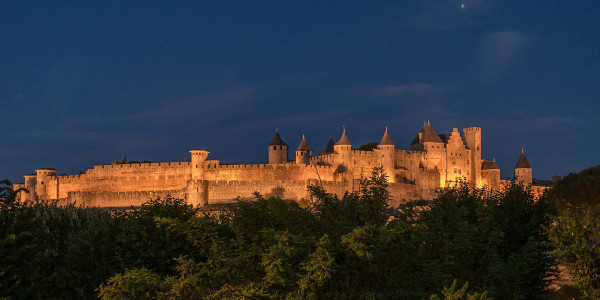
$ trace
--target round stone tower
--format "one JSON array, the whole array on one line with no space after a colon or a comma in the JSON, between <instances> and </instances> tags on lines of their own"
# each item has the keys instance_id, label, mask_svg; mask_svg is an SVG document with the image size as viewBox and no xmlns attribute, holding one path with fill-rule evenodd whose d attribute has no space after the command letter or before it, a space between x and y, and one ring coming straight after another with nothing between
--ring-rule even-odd
<instances>
[{"instance_id":1,"label":"round stone tower","mask_svg":"<svg viewBox=\"0 0 600 300\"><path fill-rule=\"evenodd\" d=\"M350 165L351 155L351 144L345 132L345 127L342 134L342 135L338 142L334 145L334 150L336 154L338 154L337 160L338 164L343 165L347 167Z\"/></svg>"},{"instance_id":2,"label":"round stone tower","mask_svg":"<svg viewBox=\"0 0 600 300\"><path fill-rule=\"evenodd\" d=\"M288 146L281 138L276 129L275 134L271 142L268 147L269 164L282 164L288 162Z\"/></svg>"},{"instance_id":3,"label":"round stone tower","mask_svg":"<svg viewBox=\"0 0 600 300\"><path fill-rule=\"evenodd\" d=\"M36 173L32 173L24 176L24 181L25 189L27 189L29 193L25 193L24 199L21 200L28 201L36 201L37 199L36 184L37 186L36 177Z\"/></svg>"},{"instance_id":4,"label":"round stone tower","mask_svg":"<svg viewBox=\"0 0 600 300\"><path fill-rule=\"evenodd\" d=\"M192 179L195 180L202 179L203 171L202 173L203 168L203 164L207 157L210 152L201 149L198 149L194 150L190 150L191 156L191 161Z\"/></svg>"},{"instance_id":5,"label":"round stone tower","mask_svg":"<svg viewBox=\"0 0 600 300\"><path fill-rule=\"evenodd\" d=\"M386 127L385 132L380 142L377 147L380 153L380 159L381 159L380 163L388 177L388 182L395 182L395 156L394 158L395 147Z\"/></svg>"},{"instance_id":6,"label":"round stone tower","mask_svg":"<svg viewBox=\"0 0 600 300\"><path fill-rule=\"evenodd\" d=\"M56 178L56 169L50 168L42 168L36 170L36 187L35 189L38 200L46 200L50 198L48 196L51 191L48 187L51 180Z\"/></svg>"},{"instance_id":7,"label":"round stone tower","mask_svg":"<svg viewBox=\"0 0 600 300\"><path fill-rule=\"evenodd\" d=\"M514 169L514 172L515 180L525 185L531 185L532 181L532 169L529 164L525 156L523 149L517 163Z\"/></svg>"},{"instance_id":8,"label":"round stone tower","mask_svg":"<svg viewBox=\"0 0 600 300\"><path fill-rule=\"evenodd\" d=\"M296 164L301 165L305 165L309 164L310 160L310 156L312 152L312 150L309 146L305 139L304 134L302 140L296 151Z\"/></svg>"}]
</instances>

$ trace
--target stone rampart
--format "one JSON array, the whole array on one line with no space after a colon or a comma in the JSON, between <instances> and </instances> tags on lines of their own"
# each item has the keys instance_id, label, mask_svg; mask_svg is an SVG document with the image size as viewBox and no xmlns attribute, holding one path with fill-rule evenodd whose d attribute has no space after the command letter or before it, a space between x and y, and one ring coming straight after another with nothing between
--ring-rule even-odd
<instances>
[{"instance_id":1,"label":"stone rampart","mask_svg":"<svg viewBox=\"0 0 600 300\"><path fill-rule=\"evenodd\" d=\"M307 199L311 197L306 186L310 183L306 180L262 180L242 181L233 180L229 181L213 181L208 183L208 192L209 204L233 203L237 197L247 200L254 199L254 193L257 192L266 197L277 196L287 200L294 200L298 201L302 199Z\"/></svg>"},{"instance_id":2,"label":"stone rampart","mask_svg":"<svg viewBox=\"0 0 600 300\"><path fill-rule=\"evenodd\" d=\"M263 180L305 180L312 179L333 180L333 175L334 169L329 166L307 165L285 164L279 164L271 165L260 164L258 165L217 165L216 168L208 168L204 169L203 179L208 180L212 180L216 181L223 180L229 181L234 180L240 181Z\"/></svg>"},{"instance_id":3,"label":"stone rampart","mask_svg":"<svg viewBox=\"0 0 600 300\"><path fill-rule=\"evenodd\" d=\"M107 191L95 192L85 191L69 192L67 197L59 200L59 204L71 204L80 205L88 207L119 208L139 207L143 203L151 199L155 199L159 197L164 198L170 196L177 198L186 199L186 194L184 190L162 190L158 191L147 191L125 192L119 192Z\"/></svg>"}]
</instances>

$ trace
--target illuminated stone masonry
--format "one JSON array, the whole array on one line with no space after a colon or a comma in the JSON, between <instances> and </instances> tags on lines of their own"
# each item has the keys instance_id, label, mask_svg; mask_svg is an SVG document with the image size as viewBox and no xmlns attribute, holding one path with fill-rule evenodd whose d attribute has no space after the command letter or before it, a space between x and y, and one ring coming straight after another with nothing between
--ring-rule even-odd
<instances>
[{"instance_id":1,"label":"illuminated stone masonry","mask_svg":"<svg viewBox=\"0 0 600 300\"><path fill-rule=\"evenodd\" d=\"M191 204L200 206L235 202L235 198L251 199L256 191L265 196L278 196L288 200L312 199L306 186L319 185L329 192L342 196L347 191L359 190L359 179L370 176L373 167L382 167L388 177L390 185L391 205L395 207L408 200L433 198L437 189L455 185L463 181L474 187L488 187L495 190L507 184L500 179L500 170L495 162L481 158L481 129L477 127L464 128L461 134L456 127L452 132L438 135L429 123L425 123L407 150L396 149L387 129L376 149L372 151L361 151L353 149L345 130L337 143L330 139L325 150L313 157L312 150L304 137L297 148L294 161L289 160L289 147L282 139L277 131L268 147L268 164L222 164L217 160L208 160L209 152L204 150L191 150L191 162L141 163L114 162L110 165L95 166L80 175L56 175L56 170L49 168L37 169L35 173L24 176L24 183L15 184L14 189L25 188L30 193L20 192L20 201L57 201L61 204L73 203L88 206L111 207L124 207L137 206L151 198L170 196L184 198ZM515 169L515 178L525 184L532 184L532 170L522 151Z\"/></svg>"}]
</instances>

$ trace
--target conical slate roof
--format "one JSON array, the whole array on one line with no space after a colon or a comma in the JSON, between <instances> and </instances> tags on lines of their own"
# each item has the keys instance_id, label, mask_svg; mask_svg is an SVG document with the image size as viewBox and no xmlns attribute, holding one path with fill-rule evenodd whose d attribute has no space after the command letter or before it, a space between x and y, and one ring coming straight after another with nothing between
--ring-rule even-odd
<instances>
[{"instance_id":1,"label":"conical slate roof","mask_svg":"<svg viewBox=\"0 0 600 300\"><path fill-rule=\"evenodd\" d=\"M305 151L312 152L312 150L309 146L303 134L303 138L298 148L297 147L297 151Z\"/></svg>"},{"instance_id":2,"label":"conical slate roof","mask_svg":"<svg viewBox=\"0 0 600 300\"><path fill-rule=\"evenodd\" d=\"M422 133L422 139L419 139L419 134L415 137L411 144L412 145L418 144L424 142L430 142L443 143L442 139L441 139L429 123L426 123L419 132Z\"/></svg>"},{"instance_id":3,"label":"conical slate roof","mask_svg":"<svg viewBox=\"0 0 600 300\"><path fill-rule=\"evenodd\" d=\"M276 129L276 132L269 146L279 145L284 146L288 146L281 138Z\"/></svg>"},{"instance_id":4,"label":"conical slate roof","mask_svg":"<svg viewBox=\"0 0 600 300\"><path fill-rule=\"evenodd\" d=\"M334 142L331 137L330 138L326 146L324 151L320 154L327 154L334 153Z\"/></svg>"},{"instance_id":5,"label":"conical slate roof","mask_svg":"<svg viewBox=\"0 0 600 300\"><path fill-rule=\"evenodd\" d=\"M527 168L531 169L531 168L526 158L523 149L521 153L521 154L515 167L515 169L522 168Z\"/></svg>"},{"instance_id":6,"label":"conical slate roof","mask_svg":"<svg viewBox=\"0 0 600 300\"><path fill-rule=\"evenodd\" d=\"M495 169L499 169L499 168L495 161L482 160L481 170Z\"/></svg>"},{"instance_id":7,"label":"conical slate roof","mask_svg":"<svg viewBox=\"0 0 600 300\"><path fill-rule=\"evenodd\" d=\"M394 145L394 144L388 132L387 126L384 134L379 144L380 145Z\"/></svg>"},{"instance_id":8,"label":"conical slate roof","mask_svg":"<svg viewBox=\"0 0 600 300\"><path fill-rule=\"evenodd\" d=\"M345 132L345 128L344 127L343 133L340 139L335 145L351 145L351 144Z\"/></svg>"}]
</instances>

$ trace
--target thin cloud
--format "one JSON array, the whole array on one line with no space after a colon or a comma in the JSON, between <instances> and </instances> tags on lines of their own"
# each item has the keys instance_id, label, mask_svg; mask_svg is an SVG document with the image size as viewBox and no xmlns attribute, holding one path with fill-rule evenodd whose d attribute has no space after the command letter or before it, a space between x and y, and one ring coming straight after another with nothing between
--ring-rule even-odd
<instances>
[{"instance_id":1,"label":"thin cloud","mask_svg":"<svg viewBox=\"0 0 600 300\"><path fill-rule=\"evenodd\" d=\"M388 97L411 96L433 96L441 94L445 91L443 88L437 87L427 83L408 83L410 84L385 86L377 87L373 89L373 95L377 97Z\"/></svg>"},{"instance_id":2,"label":"thin cloud","mask_svg":"<svg viewBox=\"0 0 600 300\"><path fill-rule=\"evenodd\" d=\"M195 115L203 116L202 119L209 119L214 117L214 113L225 110L233 106L238 105L246 101L252 96L254 89L247 87L239 87L229 91L200 96L184 101L167 101L162 105L150 108L142 111L127 115L118 116L117 119L129 121L144 119L169 119L189 117Z\"/></svg>"},{"instance_id":3,"label":"thin cloud","mask_svg":"<svg viewBox=\"0 0 600 300\"><path fill-rule=\"evenodd\" d=\"M501 131L515 135L524 135L522 134L536 135L545 134L550 135L559 132L567 132L582 125L581 121L571 117L553 116L525 117L509 120L504 116L499 115L482 122L482 126L495 130ZM510 123L510 127L506 125Z\"/></svg>"},{"instance_id":4,"label":"thin cloud","mask_svg":"<svg viewBox=\"0 0 600 300\"><path fill-rule=\"evenodd\" d=\"M462 1L451 0L447 1L424 1L421 8L420 12L406 19L405 26L409 28L432 30L448 30L469 27L485 22L482 16L493 8L493 2L488 0L466 0Z\"/></svg>"},{"instance_id":5,"label":"thin cloud","mask_svg":"<svg viewBox=\"0 0 600 300\"><path fill-rule=\"evenodd\" d=\"M182 101L165 101L163 104L135 112L119 115L106 115L86 116L75 118L45 129L35 129L19 133L20 137L41 138L49 138L67 141L107 142L112 139L121 140L129 139L133 136L148 140L152 145L155 141L166 140L168 136L156 136L154 130L148 129L157 124L171 123L175 120L192 123L197 127L210 126L222 119L231 108L243 104L253 96L254 89L247 87L239 87L228 91L209 94ZM141 144L146 142L139 140L134 143ZM108 125L121 124L120 126L106 126ZM120 128L130 128L125 131Z\"/></svg>"},{"instance_id":6,"label":"thin cloud","mask_svg":"<svg viewBox=\"0 0 600 300\"><path fill-rule=\"evenodd\" d=\"M525 48L530 45L530 38L525 34L513 31L502 31L500 32L493 32L482 39L479 44L479 52L481 63L481 70L486 78L503 73L515 64L518 58Z\"/></svg>"}]
</instances>

